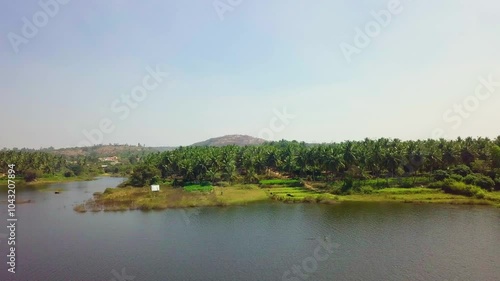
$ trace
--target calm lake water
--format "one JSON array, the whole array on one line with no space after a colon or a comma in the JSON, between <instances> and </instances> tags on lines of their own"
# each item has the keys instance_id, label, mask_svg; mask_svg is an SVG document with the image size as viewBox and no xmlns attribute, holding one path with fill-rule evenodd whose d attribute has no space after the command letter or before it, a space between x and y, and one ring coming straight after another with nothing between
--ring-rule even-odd
<instances>
[{"instance_id":1,"label":"calm lake water","mask_svg":"<svg viewBox=\"0 0 500 281\"><path fill-rule=\"evenodd\" d=\"M7 247L5 239L0 242L3 263L0 280L46 281L69 280L201 280L233 281L239 280L392 280L500 280L500 209L476 206L424 205L386 203L354 203L331 205L266 203L220 208L181 209L149 212L134 211L124 212L77 213L72 210L74 205L92 197L92 193L119 184L122 178L102 178L95 181L46 185L50 189L64 189L61 194L33 189L18 190L18 200L33 200L33 203L18 205L17 248L17 274L8 273L5 262ZM0 203L2 223L6 225L6 203ZM8 233L3 226L0 233ZM3 189L2 201L7 196Z\"/></svg>"}]
</instances>

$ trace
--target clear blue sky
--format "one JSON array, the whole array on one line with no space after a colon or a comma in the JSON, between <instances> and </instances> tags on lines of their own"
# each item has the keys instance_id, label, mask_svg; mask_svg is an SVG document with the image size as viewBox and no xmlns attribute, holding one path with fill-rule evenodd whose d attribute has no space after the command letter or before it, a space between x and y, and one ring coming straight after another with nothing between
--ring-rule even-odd
<instances>
[{"instance_id":1,"label":"clear blue sky","mask_svg":"<svg viewBox=\"0 0 500 281\"><path fill-rule=\"evenodd\" d=\"M363 28L374 19L370 12L386 9L390 0L337 1L243 0L220 18L211 0L183 1L72 1L59 7L59 11L25 44L18 44L16 53L9 37L13 33L22 36L23 16L32 22L35 14L42 9L37 0L5 1L0 12L0 90L2 99L0 147L69 147L78 145L85 138L82 131L97 129L102 118L109 118L115 127L112 133L103 133L103 143L141 143L151 146L186 145L209 138L229 134L259 135L275 117L273 110L286 110L295 116L282 130L274 130L272 138L324 142L383 137L407 139L428 138L439 127L449 139L458 136L500 136L500 86L496 85L490 95L461 117L456 111L445 113L474 94L480 76L500 82L500 2L493 0L400 1L402 10L364 47L347 62L339 45L344 42L354 46L355 28ZM170 75L125 117L110 108L112 103L142 83L148 66L168 71Z\"/></svg>"}]
</instances>

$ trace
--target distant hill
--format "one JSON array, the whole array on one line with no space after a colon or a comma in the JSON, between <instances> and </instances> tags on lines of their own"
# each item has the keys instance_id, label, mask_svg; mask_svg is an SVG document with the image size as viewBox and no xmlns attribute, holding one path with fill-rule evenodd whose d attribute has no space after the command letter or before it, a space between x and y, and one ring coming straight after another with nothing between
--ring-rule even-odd
<instances>
[{"instance_id":1,"label":"distant hill","mask_svg":"<svg viewBox=\"0 0 500 281\"><path fill-rule=\"evenodd\" d=\"M75 147L71 148L51 149L41 149L41 151L49 152L66 156L90 156L92 155L97 157L124 156L135 154L139 154L162 151L171 150L175 149L175 147L149 147L129 145L116 145L99 145L88 147Z\"/></svg>"},{"instance_id":2,"label":"distant hill","mask_svg":"<svg viewBox=\"0 0 500 281\"><path fill-rule=\"evenodd\" d=\"M51 147L49 148L34 149L22 148L21 151L39 151L62 155L68 157L87 156L100 157L108 157L117 156L121 158L127 158L132 155L138 156L139 155L144 155L155 152L162 152L176 149L177 147L164 146L158 147L150 147L135 145L110 144L108 145L99 145L84 147L56 148ZM221 137L213 138L192 144L191 146L216 146L235 145L239 146L258 145L266 142L266 140L245 135L227 135Z\"/></svg>"},{"instance_id":3,"label":"distant hill","mask_svg":"<svg viewBox=\"0 0 500 281\"><path fill-rule=\"evenodd\" d=\"M210 138L210 139L192 144L192 146L216 146L235 145L239 146L256 145L266 142L266 140L259 138L252 137L247 135L227 135L222 137Z\"/></svg>"},{"instance_id":4,"label":"distant hill","mask_svg":"<svg viewBox=\"0 0 500 281\"><path fill-rule=\"evenodd\" d=\"M161 152L174 150L179 147L167 146L162 146L158 147L146 147L155 151Z\"/></svg>"}]
</instances>

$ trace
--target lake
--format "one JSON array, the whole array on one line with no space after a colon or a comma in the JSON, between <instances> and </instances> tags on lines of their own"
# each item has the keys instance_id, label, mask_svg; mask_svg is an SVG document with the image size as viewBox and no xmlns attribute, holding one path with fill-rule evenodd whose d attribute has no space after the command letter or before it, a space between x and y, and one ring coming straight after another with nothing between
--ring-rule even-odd
<instances>
[{"instance_id":1,"label":"lake","mask_svg":"<svg viewBox=\"0 0 500 281\"><path fill-rule=\"evenodd\" d=\"M82 213L73 212L73 206L92 197L92 193L118 185L123 178L100 178L95 181L49 184L42 188L18 187L17 200L33 200L33 203L17 205L17 257L16 274L7 273L6 257L7 247L5 239L0 238L0 245L4 263L0 276L0 280L65 280L201 280L233 281L253 280L500 280L500 209L491 207L392 203L344 203L333 205L306 204L260 203L243 206L179 209L145 212L141 211ZM0 213L6 226L6 206L4 201L0 206ZM7 234L6 227L1 227L0 234ZM6 191L2 189L2 200L6 199ZM54 194L54 189L62 189L61 194Z\"/></svg>"}]
</instances>

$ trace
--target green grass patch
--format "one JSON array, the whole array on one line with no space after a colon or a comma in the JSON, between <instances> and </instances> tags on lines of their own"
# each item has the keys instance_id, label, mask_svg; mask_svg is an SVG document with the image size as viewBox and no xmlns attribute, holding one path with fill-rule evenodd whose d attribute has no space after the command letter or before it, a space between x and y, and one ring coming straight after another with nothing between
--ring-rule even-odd
<instances>
[{"instance_id":1,"label":"green grass patch","mask_svg":"<svg viewBox=\"0 0 500 281\"><path fill-rule=\"evenodd\" d=\"M274 200L282 201L287 203L302 202L324 202L331 201L335 200L335 195L327 193L322 193L311 190L305 188L297 187L277 187L275 188L271 188L267 190L268 196Z\"/></svg>"},{"instance_id":2,"label":"green grass patch","mask_svg":"<svg viewBox=\"0 0 500 281\"><path fill-rule=\"evenodd\" d=\"M492 204L500 208L500 191L497 191L493 192L487 192L485 196L485 200L486 199L490 201L494 203Z\"/></svg>"},{"instance_id":3,"label":"green grass patch","mask_svg":"<svg viewBox=\"0 0 500 281\"><path fill-rule=\"evenodd\" d=\"M420 188L386 188L378 190L374 190L373 193L386 194L410 194L435 193L440 193L440 191L435 189L428 188L424 188L418 187Z\"/></svg>"},{"instance_id":4,"label":"green grass patch","mask_svg":"<svg viewBox=\"0 0 500 281\"><path fill-rule=\"evenodd\" d=\"M205 185L196 184L192 185L184 186L183 189L188 192L210 192L213 190L213 186L211 185Z\"/></svg>"},{"instance_id":5,"label":"green grass patch","mask_svg":"<svg viewBox=\"0 0 500 281\"><path fill-rule=\"evenodd\" d=\"M386 188L393 187L400 187L409 188L422 185L428 185L432 180L428 177L424 177L418 176L420 177L412 177L390 178L383 178L363 180L353 180L353 186L371 186L376 189Z\"/></svg>"},{"instance_id":6,"label":"green grass patch","mask_svg":"<svg viewBox=\"0 0 500 281\"><path fill-rule=\"evenodd\" d=\"M261 180L259 183L262 185L281 185L294 186L302 184L300 180L292 179L269 179L267 180Z\"/></svg>"},{"instance_id":7,"label":"green grass patch","mask_svg":"<svg viewBox=\"0 0 500 281\"><path fill-rule=\"evenodd\" d=\"M237 189L241 189L245 190L250 189L258 189L260 188L259 185L255 184L232 184L234 185L229 185L225 187L231 187Z\"/></svg>"},{"instance_id":8,"label":"green grass patch","mask_svg":"<svg viewBox=\"0 0 500 281\"><path fill-rule=\"evenodd\" d=\"M245 204L253 202L269 200L269 198L265 191L257 186L249 184L248 187L243 187L239 185L235 186L225 187L218 187L214 188L214 193L216 198L217 204L222 206L229 205L238 205Z\"/></svg>"}]
</instances>

